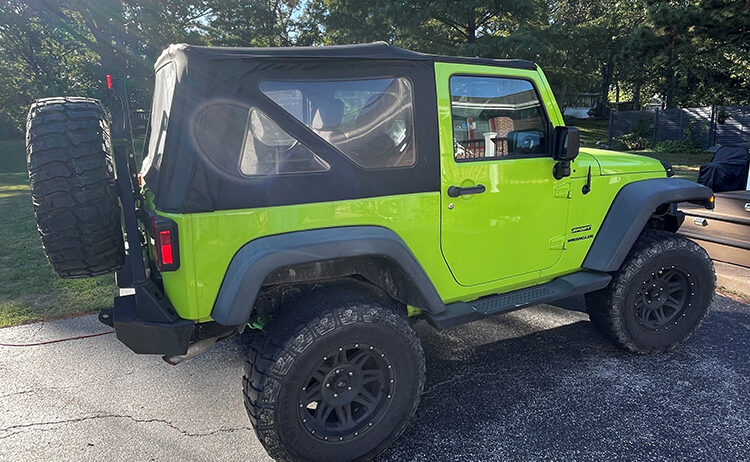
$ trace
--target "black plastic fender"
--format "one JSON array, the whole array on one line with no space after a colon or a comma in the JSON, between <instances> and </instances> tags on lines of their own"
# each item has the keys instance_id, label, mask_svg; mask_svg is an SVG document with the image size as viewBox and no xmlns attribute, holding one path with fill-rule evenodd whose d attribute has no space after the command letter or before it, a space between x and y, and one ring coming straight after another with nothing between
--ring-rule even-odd
<instances>
[{"instance_id":1,"label":"black plastic fender","mask_svg":"<svg viewBox=\"0 0 750 462\"><path fill-rule=\"evenodd\" d=\"M420 307L431 313L438 314L445 310L445 306L429 278L408 247L396 233L385 228L374 226L351 226L293 232L259 238L244 245L234 256L225 275L212 311L212 318L220 324L228 326L242 325L250 319L254 303L264 280L274 270L291 265L353 257L371 256L388 258L398 265L408 277Z\"/></svg>"},{"instance_id":2,"label":"black plastic fender","mask_svg":"<svg viewBox=\"0 0 750 462\"><path fill-rule=\"evenodd\" d=\"M714 193L710 188L685 179L673 178L659 178L638 181L625 185L617 194L583 262L582 267L591 270L609 272L618 270L638 237L645 227L649 219L659 205L681 202L693 202L712 209L714 203L710 200Z\"/></svg>"}]
</instances>

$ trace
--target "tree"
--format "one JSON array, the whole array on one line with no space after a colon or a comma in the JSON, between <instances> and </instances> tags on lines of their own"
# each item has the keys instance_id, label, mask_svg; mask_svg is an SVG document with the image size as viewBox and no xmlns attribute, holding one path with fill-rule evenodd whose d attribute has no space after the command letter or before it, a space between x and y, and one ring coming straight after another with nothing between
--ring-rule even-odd
<instances>
[{"instance_id":1,"label":"tree","mask_svg":"<svg viewBox=\"0 0 750 462\"><path fill-rule=\"evenodd\" d=\"M748 71L747 61L742 59L750 52L750 1L702 0L688 2L675 0L647 0L643 38L644 48L652 50L651 54L656 55L660 71L660 87L666 95L666 106L689 105L711 101L710 95L703 92L700 88L711 87L710 93L726 95L723 89L727 87L740 91L740 95L748 95L743 89L742 82L746 82Z\"/></svg>"},{"instance_id":2,"label":"tree","mask_svg":"<svg viewBox=\"0 0 750 462\"><path fill-rule=\"evenodd\" d=\"M217 0L212 3L212 14L206 29L208 33L207 39L212 45L227 46L253 46L257 47L276 46L312 45L317 38L314 29L306 22L305 3L298 0Z\"/></svg>"}]
</instances>

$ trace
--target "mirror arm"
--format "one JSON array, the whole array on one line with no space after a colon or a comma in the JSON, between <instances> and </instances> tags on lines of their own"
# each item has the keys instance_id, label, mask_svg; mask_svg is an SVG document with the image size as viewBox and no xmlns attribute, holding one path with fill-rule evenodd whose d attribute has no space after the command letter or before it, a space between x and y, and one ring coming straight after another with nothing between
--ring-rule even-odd
<instances>
[{"instance_id":1,"label":"mirror arm","mask_svg":"<svg viewBox=\"0 0 750 462\"><path fill-rule=\"evenodd\" d=\"M565 161L560 161L556 162L553 168L553 175L556 180L560 180L571 175L571 161L567 160L563 160Z\"/></svg>"}]
</instances>

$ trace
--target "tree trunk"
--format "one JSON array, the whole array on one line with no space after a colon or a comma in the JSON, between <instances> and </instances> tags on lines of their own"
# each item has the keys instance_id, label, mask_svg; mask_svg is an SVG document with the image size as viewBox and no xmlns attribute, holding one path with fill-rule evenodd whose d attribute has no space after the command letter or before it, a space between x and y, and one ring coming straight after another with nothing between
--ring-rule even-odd
<instances>
[{"instance_id":1,"label":"tree trunk","mask_svg":"<svg viewBox=\"0 0 750 462\"><path fill-rule=\"evenodd\" d=\"M641 105L640 100L641 96L642 76L640 72L638 72L635 78L634 85L633 96L633 100L634 110L641 110Z\"/></svg>"},{"instance_id":2,"label":"tree trunk","mask_svg":"<svg viewBox=\"0 0 750 462\"><path fill-rule=\"evenodd\" d=\"M466 30L467 39L467 43L474 43L476 40L476 19L473 11L469 12L468 22Z\"/></svg>"},{"instance_id":3,"label":"tree trunk","mask_svg":"<svg viewBox=\"0 0 750 462\"><path fill-rule=\"evenodd\" d=\"M612 61L613 57L613 53L610 52L608 61L601 66L602 83L600 88L599 101L595 111L595 117L602 118L607 115L607 107L609 95L609 90L612 84L614 67Z\"/></svg>"},{"instance_id":4,"label":"tree trunk","mask_svg":"<svg viewBox=\"0 0 750 462\"><path fill-rule=\"evenodd\" d=\"M676 95L676 79L675 60L673 46L670 44L668 59L665 70L667 83L666 98L666 108L668 109L676 107L675 97Z\"/></svg>"}]
</instances>

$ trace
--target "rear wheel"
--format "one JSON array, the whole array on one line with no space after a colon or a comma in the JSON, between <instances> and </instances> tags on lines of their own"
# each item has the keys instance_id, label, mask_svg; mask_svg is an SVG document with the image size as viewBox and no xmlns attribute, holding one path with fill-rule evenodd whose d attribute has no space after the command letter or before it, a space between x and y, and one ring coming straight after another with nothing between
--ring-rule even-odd
<instances>
[{"instance_id":1,"label":"rear wheel","mask_svg":"<svg viewBox=\"0 0 750 462\"><path fill-rule=\"evenodd\" d=\"M244 381L244 390L246 409L259 439L271 456L281 460L333 461L368 460L379 454L398 438L417 409L425 378L425 366L423 352L418 338L405 319L396 313L383 298L363 295L363 285L353 283L351 287L326 288L305 296L304 300L284 308L264 331L256 334Z\"/></svg>"},{"instance_id":2,"label":"rear wheel","mask_svg":"<svg viewBox=\"0 0 750 462\"><path fill-rule=\"evenodd\" d=\"M104 110L98 101L84 98L60 97L37 100L31 107L27 119L27 162L33 203L39 232L46 255L57 273L64 278L88 277L111 273L123 265L124 249L119 204L115 188L109 128Z\"/></svg>"},{"instance_id":3,"label":"rear wheel","mask_svg":"<svg viewBox=\"0 0 750 462\"><path fill-rule=\"evenodd\" d=\"M644 354L668 351L687 339L696 331L707 314L715 290L715 275L712 261L705 251L697 244L683 237L664 231L646 231L638 240L620 269L606 288L587 295L587 307L592 323L601 331L621 346L633 352Z\"/></svg>"}]
</instances>

